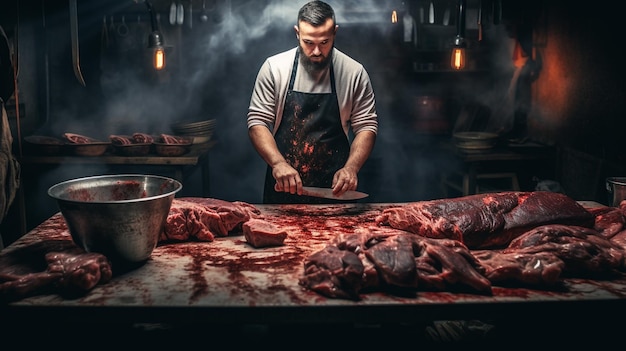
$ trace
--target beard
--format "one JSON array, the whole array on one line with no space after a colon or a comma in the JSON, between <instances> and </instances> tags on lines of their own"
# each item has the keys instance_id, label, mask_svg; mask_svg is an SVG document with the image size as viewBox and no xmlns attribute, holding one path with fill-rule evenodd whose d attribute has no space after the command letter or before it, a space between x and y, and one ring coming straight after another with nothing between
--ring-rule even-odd
<instances>
[{"instance_id":1,"label":"beard","mask_svg":"<svg viewBox=\"0 0 626 351\"><path fill-rule=\"evenodd\" d=\"M300 64L304 67L307 72L318 72L323 70L327 68L330 64L332 56L332 50L330 51L328 56L324 58L321 61L317 62L312 61L309 57L305 55L303 50L300 44L298 47Z\"/></svg>"}]
</instances>

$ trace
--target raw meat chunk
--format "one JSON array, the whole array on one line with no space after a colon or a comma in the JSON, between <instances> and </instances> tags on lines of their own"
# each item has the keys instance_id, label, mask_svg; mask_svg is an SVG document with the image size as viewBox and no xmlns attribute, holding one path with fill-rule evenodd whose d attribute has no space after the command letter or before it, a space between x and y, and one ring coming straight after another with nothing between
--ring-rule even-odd
<instances>
[{"instance_id":1,"label":"raw meat chunk","mask_svg":"<svg viewBox=\"0 0 626 351\"><path fill-rule=\"evenodd\" d=\"M564 272L578 276L596 275L606 273L611 273L624 267L624 250L599 234L596 230L584 227L553 224L537 227L516 238L501 252L523 254L552 253L560 259L565 262Z\"/></svg>"},{"instance_id":2,"label":"raw meat chunk","mask_svg":"<svg viewBox=\"0 0 626 351\"><path fill-rule=\"evenodd\" d=\"M417 288L418 284L418 278L417 269L413 252L412 243L409 236L401 235L395 235L389 237L384 240L365 250L365 255L373 264L380 276L380 281L390 286L405 288Z\"/></svg>"},{"instance_id":3,"label":"raw meat chunk","mask_svg":"<svg viewBox=\"0 0 626 351\"><path fill-rule=\"evenodd\" d=\"M255 248L274 246L280 246L284 244L284 241L288 235L287 231L268 221L260 219L253 218L243 223L243 231L246 241Z\"/></svg>"},{"instance_id":4,"label":"raw meat chunk","mask_svg":"<svg viewBox=\"0 0 626 351\"><path fill-rule=\"evenodd\" d=\"M611 243L619 247L625 252L626 252L626 229L625 229L616 234L612 237L609 239Z\"/></svg>"},{"instance_id":5,"label":"raw meat chunk","mask_svg":"<svg viewBox=\"0 0 626 351\"><path fill-rule=\"evenodd\" d=\"M298 282L302 285L318 293L328 297L358 300L362 282L364 267L359 258L355 253L349 251L341 250L334 246L328 246L323 249L311 255L305 260L304 265L305 276Z\"/></svg>"},{"instance_id":6,"label":"raw meat chunk","mask_svg":"<svg viewBox=\"0 0 626 351\"><path fill-rule=\"evenodd\" d=\"M418 236L411 236L414 243L414 249L416 260L420 287L441 291L452 290L469 290L480 293L491 294L491 283L488 279L484 277L484 269L466 246L458 241L450 239L437 239L425 238Z\"/></svg>"},{"instance_id":7,"label":"raw meat chunk","mask_svg":"<svg viewBox=\"0 0 626 351\"><path fill-rule=\"evenodd\" d=\"M606 207L607 210L601 212L597 211L592 213L595 213L595 222L594 227L602 236L606 238L610 238L625 229L626 225L626 217L624 214L624 210L620 208Z\"/></svg>"},{"instance_id":8,"label":"raw meat chunk","mask_svg":"<svg viewBox=\"0 0 626 351\"><path fill-rule=\"evenodd\" d=\"M75 250L72 252L51 252L45 255L48 263L48 272L52 273L61 272L61 277L56 283L57 287L67 292L82 291L86 291L90 290L100 282L108 282L112 277L112 271L108 259L102 254L90 252L90 253Z\"/></svg>"},{"instance_id":9,"label":"raw meat chunk","mask_svg":"<svg viewBox=\"0 0 626 351\"><path fill-rule=\"evenodd\" d=\"M504 253L494 250L476 250L471 253L479 260L481 265L485 268L485 277L490 280L493 284L501 284L525 286L551 286L555 285L561 281L562 272L565 267L565 263L551 252L523 253L513 251Z\"/></svg>"},{"instance_id":10,"label":"raw meat chunk","mask_svg":"<svg viewBox=\"0 0 626 351\"><path fill-rule=\"evenodd\" d=\"M13 301L40 294L49 293L57 293L75 296L89 291L97 285L107 283L112 277L111 264L104 255L97 253L88 253L78 247L70 240L48 240L16 249L7 253L0 258L0 301Z\"/></svg>"}]
</instances>

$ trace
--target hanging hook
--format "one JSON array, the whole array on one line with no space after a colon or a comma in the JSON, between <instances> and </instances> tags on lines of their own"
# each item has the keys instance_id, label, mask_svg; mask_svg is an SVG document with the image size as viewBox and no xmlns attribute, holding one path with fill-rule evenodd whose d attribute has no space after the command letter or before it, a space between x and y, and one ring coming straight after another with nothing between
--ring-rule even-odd
<instances>
[{"instance_id":1,"label":"hanging hook","mask_svg":"<svg viewBox=\"0 0 626 351\"><path fill-rule=\"evenodd\" d=\"M121 36L123 37L127 36L129 31L128 27L125 22L125 16L122 16L121 23L118 27L117 29L117 33Z\"/></svg>"}]
</instances>

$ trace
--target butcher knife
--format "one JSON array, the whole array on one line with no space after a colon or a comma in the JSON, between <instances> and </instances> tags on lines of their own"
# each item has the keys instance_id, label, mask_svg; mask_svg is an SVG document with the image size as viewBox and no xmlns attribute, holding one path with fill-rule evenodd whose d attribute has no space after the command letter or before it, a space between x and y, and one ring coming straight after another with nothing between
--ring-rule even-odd
<instances>
[{"instance_id":1,"label":"butcher knife","mask_svg":"<svg viewBox=\"0 0 626 351\"><path fill-rule=\"evenodd\" d=\"M435 20L434 5L433 1L431 1L429 5L429 19L428 19L430 24L434 24Z\"/></svg>"},{"instance_id":2,"label":"butcher knife","mask_svg":"<svg viewBox=\"0 0 626 351\"><path fill-rule=\"evenodd\" d=\"M72 55L73 67L75 75L79 82L82 86L86 86L81 70L79 60L79 48L78 25L77 0L69 0L70 20L70 31L71 37Z\"/></svg>"},{"instance_id":3,"label":"butcher knife","mask_svg":"<svg viewBox=\"0 0 626 351\"><path fill-rule=\"evenodd\" d=\"M356 191L347 191L340 196L334 195L331 188L327 188L315 187L304 186L302 195L332 199L341 200L355 200L364 198L370 196L367 194L362 192Z\"/></svg>"}]
</instances>

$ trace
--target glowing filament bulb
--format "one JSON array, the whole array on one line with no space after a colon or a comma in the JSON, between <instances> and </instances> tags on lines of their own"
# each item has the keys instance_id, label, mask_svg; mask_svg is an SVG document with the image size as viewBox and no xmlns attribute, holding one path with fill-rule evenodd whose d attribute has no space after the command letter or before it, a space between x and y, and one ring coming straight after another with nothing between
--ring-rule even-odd
<instances>
[{"instance_id":1,"label":"glowing filament bulb","mask_svg":"<svg viewBox=\"0 0 626 351\"><path fill-rule=\"evenodd\" d=\"M153 65L156 70L162 70L165 66L165 56L164 49L161 47L157 47L154 52L153 63Z\"/></svg>"},{"instance_id":2,"label":"glowing filament bulb","mask_svg":"<svg viewBox=\"0 0 626 351\"><path fill-rule=\"evenodd\" d=\"M451 67L456 70L460 70L464 69L466 57L465 49L460 47L455 47L452 52L451 59Z\"/></svg>"},{"instance_id":3,"label":"glowing filament bulb","mask_svg":"<svg viewBox=\"0 0 626 351\"><path fill-rule=\"evenodd\" d=\"M391 23L396 23L398 22L397 11L395 10L392 11L391 19Z\"/></svg>"}]
</instances>

